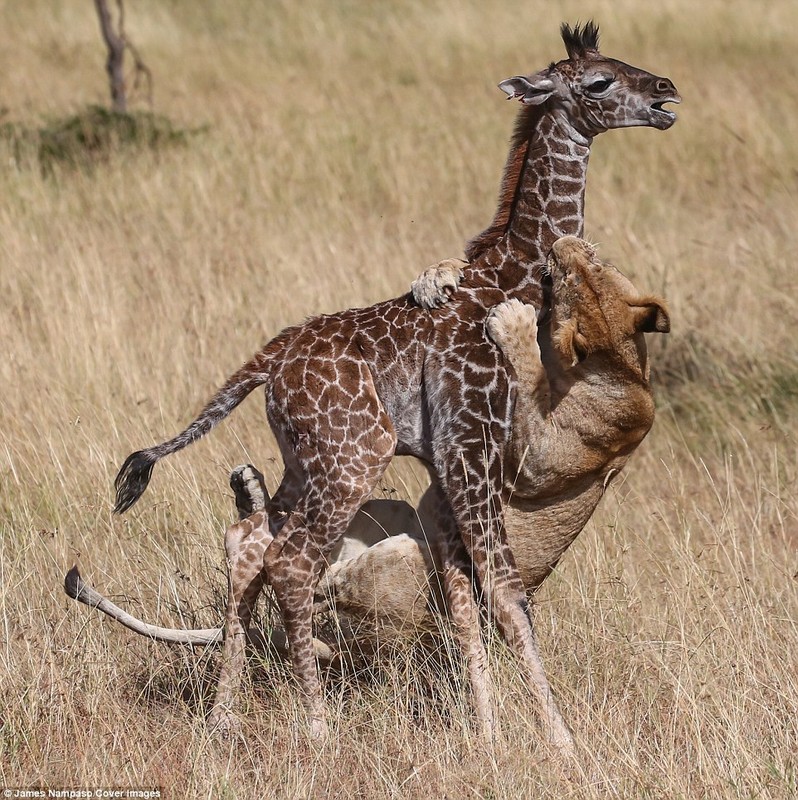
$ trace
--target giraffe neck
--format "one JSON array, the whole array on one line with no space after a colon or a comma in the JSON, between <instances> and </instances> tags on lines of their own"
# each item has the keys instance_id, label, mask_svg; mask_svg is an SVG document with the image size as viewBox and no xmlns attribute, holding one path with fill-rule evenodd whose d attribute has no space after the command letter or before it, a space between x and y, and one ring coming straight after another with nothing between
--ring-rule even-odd
<instances>
[{"instance_id":1,"label":"giraffe neck","mask_svg":"<svg viewBox=\"0 0 798 800\"><path fill-rule=\"evenodd\" d=\"M471 264L470 276L477 276L509 292L520 290L531 284L539 285L542 269L553 242L563 235L583 236L584 204L588 161L591 141L576 134L566 121L549 112L534 108L522 110L506 167L498 211L491 226L469 244L466 252Z\"/></svg>"}]
</instances>

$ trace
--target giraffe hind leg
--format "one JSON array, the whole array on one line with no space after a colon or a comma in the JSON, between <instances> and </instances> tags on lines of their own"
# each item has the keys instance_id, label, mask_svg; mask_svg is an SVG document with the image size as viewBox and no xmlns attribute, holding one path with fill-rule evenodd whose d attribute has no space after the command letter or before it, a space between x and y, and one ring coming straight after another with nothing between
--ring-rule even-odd
<instances>
[{"instance_id":1,"label":"giraffe hind leg","mask_svg":"<svg viewBox=\"0 0 798 800\"><path fill-rule=\"evenodd\" d=\"M391 426L374 396L375 413L370 426L369 448L363 448L354 441L343 447L331 437L325 440L331 447L308 448L300 457L304 456L305 473L308 477L304 492L264 556L265 570L281 610L291 653L293 670L300 687L309 722L311 738L319 742L326 738L327 726L320 681L313 652L312 615L314 594L331 552L384 472L394 452L396 440Z\"/></svg>"},{"instance_id":2,"label":"giraffe hind leg","mask_svg":"<svg viewBox=\"0 0 798 800\"><path fill-rule=\"evenodd\" d=\"M208 719L208 727L213 732L227 738L235 734L240 727L234 712L234 701L239 689L245 664L245 654L249 627L253 611L265 580L263 565L264 554L272 540L265 513L261 511L230 526L225 535L225 548L228 565L228 599L225 620L225 634L222 661L214 703Z\"/></svg>"},{"instance_id":3,"label":"giraffe hind leg","mask_svg":"<svg viewBox=\"0 0 798 800\"><path fill-rule=\"evenodd\" d=\"M445 604L454 636L464 659L477 719L482 737L486 744L491 745L497 732L496 695L489 667L487 654L481 634L479 607L475 598L473 582L473 568L455 526L450 507L438 484L434 482L428 495L424 498L429 512L435 517L437 535L431 544L435 548L437 560L442 569L442 585Z\"/></svg>"}]
</instances>

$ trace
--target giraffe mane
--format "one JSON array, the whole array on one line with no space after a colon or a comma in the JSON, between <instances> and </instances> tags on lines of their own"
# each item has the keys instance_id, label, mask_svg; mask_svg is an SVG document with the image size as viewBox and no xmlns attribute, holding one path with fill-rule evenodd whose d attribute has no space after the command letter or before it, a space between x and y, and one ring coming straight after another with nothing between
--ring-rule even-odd
<instances>
[{"instance_id":1,"label":"giraffe mane","mask_svg":"<svg viewBox=\"0 0 798 800\"><path fill-rule=\"evenodd\" d=\"M517 116L509 153L505 166L499 194L498 206L491 224L482 232L467 243L465 253L468 261L473 261L498 242L505 233L511 217L532 134L540 117L540 108L530 106L521 108Z\"/></svg>"},{"instance_id":2,"label":"giraffe mane","mask_svg":"<svg viewBox=\"0 0 798 800\"><path fill-rule=\"evenodd\" d=\"M592 19L583 25L577 24L572 28L566 23L562 23L560 30L562 39L570 59L584 58L589 51L598 53L599 45L599 27Z\"/></svg>"}]
</instances>

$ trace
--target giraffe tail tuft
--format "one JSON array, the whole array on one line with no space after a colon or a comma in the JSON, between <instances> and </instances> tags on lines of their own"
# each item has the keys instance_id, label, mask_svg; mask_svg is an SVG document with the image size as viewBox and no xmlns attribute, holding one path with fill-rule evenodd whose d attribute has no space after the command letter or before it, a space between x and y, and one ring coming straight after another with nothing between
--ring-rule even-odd
<instances>
[{"instance_id":1,"label":"giraffe tail tuft","mask_svg":"<svg viewBox=\"0 0 798 800\"><path fill-rule=\"evenodd\" d=\"M139 499L146 489L150 480L154 466L158 458L145 451L136 451L127 457L115 479L116 501L114 513L121 514L127 511Z\"/></svg>"}]
</instances>

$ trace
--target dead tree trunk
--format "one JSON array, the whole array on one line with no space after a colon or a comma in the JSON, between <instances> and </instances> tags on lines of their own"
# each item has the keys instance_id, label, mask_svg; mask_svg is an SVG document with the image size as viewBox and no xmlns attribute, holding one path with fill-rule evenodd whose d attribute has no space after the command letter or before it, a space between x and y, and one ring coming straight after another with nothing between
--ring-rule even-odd
<instances>
[{"instance_id":1,"label":"dead tree trunk","mask_svg":"<svg viewBox=\"0 0 798 800\"><path fill-rule=\"evenodd\" d=\"M126 114L128 101L127 86L124 74L124 56L126 50L130 52L134 62L133 83L131 97L135 95L142 87L148 104L152 107L153 78L150 70L143 61L137 49L130 40L125 31L125 12L123 0L116 0L118 11L118 22L115 31L106 0L94 0L102 34L108 50L106 68L109 78L113 111Z\"/></svg>"},{"instance_id":2,"label":"dead tree trunk","mask_svg":"<svg viewBox=\"0 0 798 800\"><path fill-rule=\"evenodd\" d=\"M113 111L121 113L127 113L127 99L124 72L124 56L126 45L124 34L124 8L122 0L118 0L119 15L118 34L114 29L106 0L94 0L100 23L101 32L108 50L108 57L106 63L106 69L109 77Z\"/></svg>"}]
</instances>

